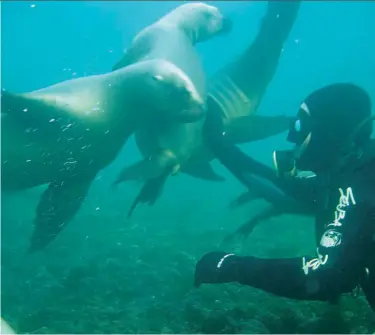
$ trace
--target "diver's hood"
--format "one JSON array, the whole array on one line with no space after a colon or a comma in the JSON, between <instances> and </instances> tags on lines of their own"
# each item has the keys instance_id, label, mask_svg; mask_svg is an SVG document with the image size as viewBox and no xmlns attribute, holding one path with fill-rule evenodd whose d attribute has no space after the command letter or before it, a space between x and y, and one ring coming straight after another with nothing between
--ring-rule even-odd
<instances>
[{"instance_id":1,"label":"diver's hood","mask_svg":"<svg viewBox=\"0 0 375 335\"><path fill-rule=\"evenodd\" d=\"M295 150L275 150L273 153L273 163L278 175L279 176L284 178L293 177L302 177L308 178L316 176L312 171L301 171L297 169L296 164L296 157ZM340 170L344 167L344 168L350 166L350 170L357 169L364 165L368 162L375 159L375 139L370 139L359 154L351 155L346 156L342 163L343 164L338 164L337 169ZM334 173L339 171L331 171ZM373 119L371 117L371 122Z\"/></svg>"},{"instance_id":2,"label":"diver's hood","mask_svg":"<svg viewBox=\"0 0 375 335\"><path fill-rule=\"evenodd\" d=\"M371 102L367 92L355 85L351 84L340 83L327 86L317 90L310 94L301 105L295 119L291 124L288 135L287 140L295 145L295 150L278 151L274 152L274 164L280 176L295 176L299 171L311 170L321 173L325 171L329 173L342 167L349 161L356 160L365 149L366 144L370 139L372 131L372 122L374 117L371 113Z\"/></svg>"}]
</instances>

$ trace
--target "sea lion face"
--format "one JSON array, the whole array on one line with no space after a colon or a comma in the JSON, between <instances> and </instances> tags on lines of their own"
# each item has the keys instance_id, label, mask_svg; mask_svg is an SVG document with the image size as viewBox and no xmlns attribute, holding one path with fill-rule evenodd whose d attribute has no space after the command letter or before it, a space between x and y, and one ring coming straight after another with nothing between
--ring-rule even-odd
<instances>
[{"instance_id":1,"label":"sea lion face","mask_svg":"<svg viewBox=\"0 0 375 335\"><path fill-rule=\"evenodd\" d=\"M232 28L232 21L228 18L224 16L218 8L213 6L202 3L191 3L180 6L184 9L184 17L183 21L186 29L190 29L194 34L194 39L195 43L201 42L209 39L216 35L223 33L229 32Z\"/></svg>"},{"instance_id":2,"label":"sea lion face","mask_svg":"<svg viewBox=\"0 0 375 335\"><path fill-rule=\"evenodd\" d=\"M149 83L153 86L152 92L154 105L153 108L158 110L158 117L161 116L167 120L172 120L184 123L196 122L202 119L205 115L205 101L201 98L192 82L182 70L167 61L159 61L159 71L151 76Z\"/></svg>"}]
</instances>

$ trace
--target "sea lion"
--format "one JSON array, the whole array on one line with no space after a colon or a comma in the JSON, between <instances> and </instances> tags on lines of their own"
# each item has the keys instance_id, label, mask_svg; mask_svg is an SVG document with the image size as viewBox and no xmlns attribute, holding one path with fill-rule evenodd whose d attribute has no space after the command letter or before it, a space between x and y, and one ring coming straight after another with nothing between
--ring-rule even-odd
<instances>
[{"instance_id":1,"label":"sea lion","mask_svg":"<svg viewBox=\"0 0 375 335\"><path fill-rule=\"evenodd\" d=\"M265 116L256 114L270 82L275 74L284 43L289 35L295 21L300 5L300 1L286 2L269 1L266 13L262 20L259 33L251 44L239 58L229 63L216 73L209 81L209 87L207 103L208 110L221 115L227 140L235 144L241 144L261 140L281 133L287 130L294 118L282 115ZM210 161L215 158L205 141L200 149L196 151L187 164L181 171L195 177L206 180L220 180L212 169L207 167Z\"/></svg>"},{"instance_id":2,"label":"sea lion","mask_svg":"<svg viewBox=\"0 0 375 335\"><path fill-rule=\"evenodd\" d=\"M192 81L204 101L207 93L205 74L198 54L194 46L198 42L205 41L231 29L231 23L216 7L200 3L188 3L178 7L153 24L141 31L134 39L131 46L126 52L124 56L114 67L115 69L143 59L161 58L170 61L180 68ZM160 193L160 189L170 173L176 173L185 163L202 142L202 130L204 119L192 124L179 124L172 121L148 127L139 128L135 133L137 145L145 159L129 167L124 168L116 179L115 184L131 179L139 179L147 182L135 202L147 200L142 196L143 192L150 202ZM156 178L155 182L150 181Z\"/></svg>"},{"instance_id":3,"label":"sea lion","mask_svg":"<svg viewBox=\"0 0 375 335\"><path fill-rule=\"evenodd\" d=\"M227 65L209 80L207 106L208 110L218 114L223 120L227 139L236 144L260 140L275 135L287 130L293 118L281 115L275 116L265 116L255 115L268 86L276 71L278 61L284 44L294 23L300 4L298 0L294 2L269 2L267 12L262 21L260 32L254 41L239 59ZM223 181L224 178L215 173L210 165L210 161L215 158L204 139L196 136L195 141L196 149L185 164L179 166L179 170L194 177L211 181ZM146 194L153 187L149 187L137 201L154 203L159 192L150 193L148 200ZM118 180L126 180L140 178L131 172L138 170L134 167L124 170ZM139 147L142 147L142 143L149 133L142 129L138 129L135 135ZM152 182L158 186L162 185L157 179Z\"/></svg>"},{"instance_id":4,"label":"sea lion","mask_svg":"<svg viewBox=\"0 0 375 335\"><path fill-rule=\"evenodd\" d=\"M57 236L79 209L96 174L114 160L123 145L136 128L147 122L162 122L169 119L181 122L191 122L201 119L204 115L204 104L191 81L182 71L173 64L164 60L146 60L110 73L69 80L30 93L18 94L3 91L1 100L2 116L2 191L12 191L26 189L40 185L49 184L38 205L34 231L29 252L42 249ZM169 96L177 96L172 101Z\"/></svg>"}]
</instances>

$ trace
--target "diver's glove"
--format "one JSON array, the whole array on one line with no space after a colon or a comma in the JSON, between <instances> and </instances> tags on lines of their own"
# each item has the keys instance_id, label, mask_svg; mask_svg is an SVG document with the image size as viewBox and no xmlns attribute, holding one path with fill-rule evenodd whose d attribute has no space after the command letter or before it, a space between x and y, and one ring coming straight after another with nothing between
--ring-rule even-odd
<instances>
[{"instance_id":1,"label":"diver's glove","mask_svg":"<svg viewBox=\"0 0 375 335\"><path fill-rule=\"evenodd\" d=\"M195 280L194 285L198 288L201 284L206 283L224 283L237 281L239 276L238 275L239 266L241 257L228 253L218 251L214 251L206 254L200 259L196 265L195 274Z\"/></svg>"}]
</instances>

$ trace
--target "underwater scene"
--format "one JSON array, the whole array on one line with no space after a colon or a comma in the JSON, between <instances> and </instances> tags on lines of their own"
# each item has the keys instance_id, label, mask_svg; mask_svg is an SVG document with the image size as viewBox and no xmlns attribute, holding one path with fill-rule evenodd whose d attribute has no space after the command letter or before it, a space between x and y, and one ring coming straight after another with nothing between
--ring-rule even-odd
<instances>
[{"instance_id":1,"label":"underwater scene","mask_svg":"<svg viewBox=\"0 0 375 335\"><path fill-rule=\"evenodd\" d=\"M360 133L371 143L372 122L371 101L375 101L375 2L367 1L70 1L4 1L1 5L1 334L371 334L375 332L375 200L375 170L370 164L375 156L363 149L355 162L369 156L354 179L344 178L343 187L331 180L320 189L340 188L341 196L330 223L326 205L320 207L320 194L305 186L297 189L288 178L309 181L324 174L318 162L335 167L343 162L339 146ZM351 220L350 230L324 232L318 222L322 216L336 229ZM299 164L315 144L316 150L309 163L313 168L299 169ZM356 194L357 181L368 188ZM348 211L358 204L354 220ZM288 156L294 143L300 150ZM278 157L293 157L293 164L283 160Z\"/></svg>"}]
</instances>

